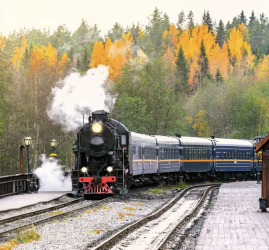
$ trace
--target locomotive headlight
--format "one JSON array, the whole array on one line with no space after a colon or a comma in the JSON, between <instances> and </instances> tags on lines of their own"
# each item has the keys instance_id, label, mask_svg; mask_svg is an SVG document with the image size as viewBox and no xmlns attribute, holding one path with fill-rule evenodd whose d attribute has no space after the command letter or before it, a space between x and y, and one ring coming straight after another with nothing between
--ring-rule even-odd
<instances>
[{"instance_id":1,"label":"locomotive headlight","mask_svg":"<svg viewBox=\"0 0 269 250\"><path fill-rule=\"evenodd\" d=\"M107 171L110 172L114 171L113 170L113 167L109 166L108 168L107 166Z\"/></svg>"},{"instance_id":2,"label":"locomotive headlight","mask_svg":"<svg viewBox=\"0 0 269 250\"><path fill-rule=\"evenodd\" d=\"M99 123L94 123L92 126L92 130L94 133L98 133L102 132L102 128L103 129L101 124Z\"/></svg>"},{"instance_id":3,"label":"locomotive headlight","mask_svg":"<svg viewBox=\"0 0 269 250\"><path fill-rule=\"evenodd\" d=\"M84 167L80 170L84 173L86 173L88 169L85 167Z\"/></svg>"}]
</instances>

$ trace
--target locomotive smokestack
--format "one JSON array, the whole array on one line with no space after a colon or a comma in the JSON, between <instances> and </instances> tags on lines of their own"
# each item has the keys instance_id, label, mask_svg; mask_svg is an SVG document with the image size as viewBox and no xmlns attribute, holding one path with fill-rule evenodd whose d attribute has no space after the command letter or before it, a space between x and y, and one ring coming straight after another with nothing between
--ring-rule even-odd
<instances>
[{"instance_id":1,"label":"locomotive smokestack","mask_svg":"<svg viewBox=\"0 0 269 250\"><path fill-rule=\"evenodd\" d=\"M107 122L108 120L108 115L109 113L103 110L97 110L99 111L92 112L92 121L95 122Z\"/></svg>"}]
</instances>

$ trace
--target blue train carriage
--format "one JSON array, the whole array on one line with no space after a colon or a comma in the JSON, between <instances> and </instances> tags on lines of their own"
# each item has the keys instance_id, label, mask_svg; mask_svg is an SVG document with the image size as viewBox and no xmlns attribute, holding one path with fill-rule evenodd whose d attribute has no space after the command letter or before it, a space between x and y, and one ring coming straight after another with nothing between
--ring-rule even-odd
<instances>
[{"instance_id":1,"label":"blue train carriage","mask_svg":"<svg viewBox=\"0 0 269 250\"><path fill-rule=\"evenodd\" d=\"M175 182L179 180L179 176L183 175L182 174L181 164L181 143L179 139L179 138L174 137L162 136L157 135L159 136L154 136L157 142L158 150L158 172L162 180L162 181L169 182Z\"/></svg>"},{"instance_id":2,"label":"blue train carriage","mask_svg":"<svg viewBox=\"0 0 269 250\"><path fill-rule=\"evenodd\" d=\"M216 138L216 153L215 170L217 178L220 178L225 180L234 179L246 179L251 177L255 174L253 172L254 166L254 153L253 149L254 147L253 142L246 140L232 139L228 139Z\"/></svg>"},{"instance_id":3,"label":"blue train carriage","mask_svg":"<svg viewBox=\"0 0 269 250\"><path fill-rule=\"evenodd\" d=\"M212 177L213 173L213 164L214 160L213 155L213 144L214 142L207 138L191 137L181 137L180 139L183 150L182 168L184 173L184 175L187 180L196 179L201 179L205 180Z\"/></svg>"},{"instance_id":4,"label":"blue train carriage","mask_svg":"<svg viewBox=\"0 0 269 250\"><path fill-rule=\"evenodd\" d=\"M154 182L158 183L158 179L154 176L158 174L158 167L157 148L156 141L154 137L147 135L131 132L130 135L130 140L129 140L131 144L129 148L130 148L131 152L129 152L130 172L133 177L132 184L136 187L151 184Z\"/></svg>"}]
</instances>

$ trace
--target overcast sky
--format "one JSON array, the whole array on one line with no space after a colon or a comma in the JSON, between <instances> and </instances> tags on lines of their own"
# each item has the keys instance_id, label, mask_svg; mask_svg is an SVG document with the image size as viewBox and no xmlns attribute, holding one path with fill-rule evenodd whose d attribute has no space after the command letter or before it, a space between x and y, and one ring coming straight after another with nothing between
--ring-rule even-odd
<instances>
[{"instance_id":1,"label":"overcast sky","mask_svg":"<svg viewBox=\"0 0 269 250\"><path fill-rule=\"evenodd\" d=\"M148 24L148 18L156 6L160 11L168 13L171 23L176 23L178 15L183 9L186 15L191 9L195 17L195 22L201 23L201 18L204 10L209 10L212 18L218 21L221 19L226 23L243 10L248 18L253 10L258 17L263 11L268 18L269 16L269 0L175 0L41 0L0 0L0 33L6 36L14 30L18 30L24 27L31 29L33 27L37 29L50 28L51 32L55 30L59 25L64 24L73 32L79 27L82 19L85 19L89 25L97 24L103 36L112 27L115 22L119 22L124 27L138 22L142 25Z\"/></svg>"}]
</instances>

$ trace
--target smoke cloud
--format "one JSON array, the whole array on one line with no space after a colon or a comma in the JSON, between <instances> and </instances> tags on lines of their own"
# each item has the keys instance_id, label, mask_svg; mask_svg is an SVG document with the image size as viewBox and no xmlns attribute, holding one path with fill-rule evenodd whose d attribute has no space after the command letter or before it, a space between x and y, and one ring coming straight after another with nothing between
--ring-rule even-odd
<instances>
[{"instance_id":1,"label":"smoke cloud","mask_svg":"<svg viewBox=\"0 0 269 250\"><path fill-rule=\"evenodd\" d=\"M57 160L55 160L51 158L46 158L45 153L40 156L42 163L41 167L37 168L34 172L39 179L40 185L39 191L70 191L72 190L71 177L69 176L64 177L62 169L64 166L59 165Z\"/></svg>"},{"instance_id":2,"label":"smoke cloud","mask_svg":"<svg viewBox=\"0 0 269 250\"><path fill-rule=\"evenodd\" d=\"M73 73L64 79L61 85L56 87L52 89L52 94L53 98L52 103L50 107L47 111L48 116L56 123L62 125L66 132L75 131L83 122L83 114L88 114L93 111L98 110L107 109L106 102L107 98L103 86L109 74L108 69L106 66L99 65L98 68L89 69L86 74L82 76L78 73Z\"/></svg>"}]
</instances>

